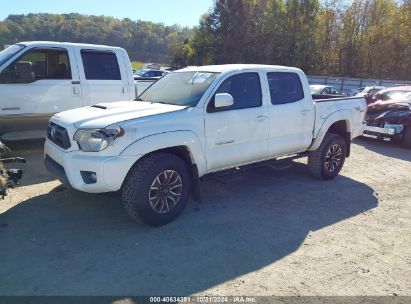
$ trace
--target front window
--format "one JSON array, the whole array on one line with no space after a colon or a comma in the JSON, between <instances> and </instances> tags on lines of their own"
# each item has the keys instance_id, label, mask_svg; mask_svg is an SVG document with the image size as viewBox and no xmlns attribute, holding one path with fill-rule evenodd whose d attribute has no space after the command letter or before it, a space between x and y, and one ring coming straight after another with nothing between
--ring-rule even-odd
<instances>
[{"instance_id":1,"label":"front window","mask_svg":"<svg viewBox=\"0 0 411 304\"><path fill-rule=\"evenodd\" d=\"M47 79L72 79L68 54L66 49L53 48L49 49L33 48L12 63L0 73L0 83L7 83L11 84L16 83L30 83L38 80Z\"/></svg>"},{"instance_id":2,"label":"front window","mask_svg":"<svg viewBox=\"0 0 411 304\"><path fill-rule=\"evenodd\" d=\"M25 48L25 46L21 44L16 44L11 46L0 52L0 66L20 51Z\"/></svg>"},{"instance_id":3,"label":"front window","mask_svg":"<svg viewBox=\"0 0 411 304\"><path fill-rule=\"evenodd\" d=\"M260 80L259 74L254 72L247 73L243 73L232 76L226 79L219 87L216 92L216 94L227 93L231 95L233 99L233 105L228 107L220 108L215 108L214 103L214 98L212 98L208 106L207 110L210 114L210 112L215 112L222 111L243 109L247 108L260 107L262 104L262 96Z\"/></svg>"},{"instance_id":4,"label":"front window","mask_svg":"<svg viewBox=\"0 0 411 304\"><path fill-rule=\"evenodd\" d=\"M198 102L204 93L215 79L218 77L219 73L205 72L175 72L177 73L172 73L165 76L153 84L139 96L138 100L156 103L161 103L185 106L195 106Z\"/></svg>"}]
</instances>

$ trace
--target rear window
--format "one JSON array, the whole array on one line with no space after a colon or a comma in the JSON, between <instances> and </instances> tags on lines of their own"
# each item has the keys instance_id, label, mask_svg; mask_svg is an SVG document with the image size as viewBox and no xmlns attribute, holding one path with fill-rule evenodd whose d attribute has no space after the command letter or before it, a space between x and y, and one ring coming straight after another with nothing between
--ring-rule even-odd
<instances>
[{"instance_id":1,"label":"rear window","mask_svg":"<svg viewBox=\"0 0 411 304\"><path fill-rule=\"evenodd\" d=\"M267 73L267 77L270 91L271 103L274 105L284 104L294 102L303 99L304 95L302 85L300 79L298 75L294 73L284 72L271 72Z\"/></svg>"},{"instance_id":2,"label":"rear window","mask_svg":"<svg viewBox=\"0 0 411 304\"><path fill-rule=\"evenodd\" d=\"M116 55L112 52L106 52L90 50L82 50L81 53L85 74L86 79L91 80L121 80L120 71Z\"/></svg>"}]
</instances>

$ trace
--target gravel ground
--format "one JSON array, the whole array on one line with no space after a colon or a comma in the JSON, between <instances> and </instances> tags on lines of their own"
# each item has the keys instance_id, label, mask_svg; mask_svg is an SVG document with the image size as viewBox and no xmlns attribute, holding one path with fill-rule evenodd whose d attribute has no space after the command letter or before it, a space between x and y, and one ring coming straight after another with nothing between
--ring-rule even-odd
<instances>
[{"instance_id":1,"label":"gravel ground","mask_svg":"<svg viewBox=\"0 0 411 304\"><path fill-rule=\"evenodd\" d=\"M411 295L411 151L388 143L360 139L352 145L352 155L347 161L339 177L331 181L319 181L309 176L304 159L295 163L290 169L278 171L268 168L255 169L223 180L202 182L203 203L190 201L182 215L171 224L158 228L153 228L131 221L123 210L120 199L114 195L93 195L65 189L46 172L42 164L42 142L27 142L12 146L17 153L28 158L22 186L14 190L0 204L0 295L205 295L322 295Z\"/></svg>"}]
</instances>

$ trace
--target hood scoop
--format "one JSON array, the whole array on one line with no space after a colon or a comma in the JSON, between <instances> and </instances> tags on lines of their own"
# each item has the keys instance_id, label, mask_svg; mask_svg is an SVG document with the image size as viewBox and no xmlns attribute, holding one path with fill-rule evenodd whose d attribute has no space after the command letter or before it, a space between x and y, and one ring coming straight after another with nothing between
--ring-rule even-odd
<instances>
[{"instance_id":1,"label":"hood scoop","mask_svg":"<svg viewBox=\"0 0 411 304\"><path fill-rule=\"evenodd\" d=\"M102 105L97 105L99 104L96 105L92 105L91 107L102 109L104 109L104 110L108 108Z\"/></svg>"}]
</instances>

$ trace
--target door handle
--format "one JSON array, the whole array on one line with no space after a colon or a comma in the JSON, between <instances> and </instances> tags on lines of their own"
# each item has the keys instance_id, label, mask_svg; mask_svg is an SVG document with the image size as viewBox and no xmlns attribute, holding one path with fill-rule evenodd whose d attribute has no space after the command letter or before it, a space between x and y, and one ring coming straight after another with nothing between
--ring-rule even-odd
<instances>
[{"instance_id":1,"label":"door handle","mask_svg":"<svg viewBox=\"0 0 411 304\"><path fill-rule=\"evenodd\" d=\"M80 83L80 81L72 81L71 84L75 85L79 85Z\"/></svg>"},{"instance_id":2,"label":"door handle","mask_svg":"<svg viewBox=\"0 0 411 304\"><path fill-rule=\"evenodd\" d=\"M307 109L303 109L302 111L301 109L301 113L307 113L311 111L312 110Z\"/></svg>"},{"instance_id":3,"label":"door handle","mask_svg":"<svg viewBox=\"0 0 411 304\"><path fill-rule=\"evenodd\" d=\"M268 116L264 115L258 115L256 118L260 121L262 121L268 119Z\"/></svg>"},{"instance_id":4,"label":"door handle","mask_svg":"<svg viewBox=\"0 0 411 304\"><path fill-rule=\"evenodd\" d=\"M22 108L18 107L11 107L7 108L3 108L0 110L7 111L12 111L19 110Z\"/></svg>"},{"instance_id":5,"label":"door handle","mask_svg":"<svg viewBox=\"0 0 411 304\"><path fill-rule=\"evenodd\" d=\"M359 106L358 106L354 108L360 112L364 112L366 110L364 109Z\"/></svg>"},{"instance_id":6,"label":"door handle","mask_svg":"<svg viewBox=\"0 0 411 304\"><path fill-rule=\"evenodd\" d=\"M236 142L233 140L228 140L230 141L225 141L216 143L216 145L223 145L232 143Z\"/></svg>"}]
</instances>

